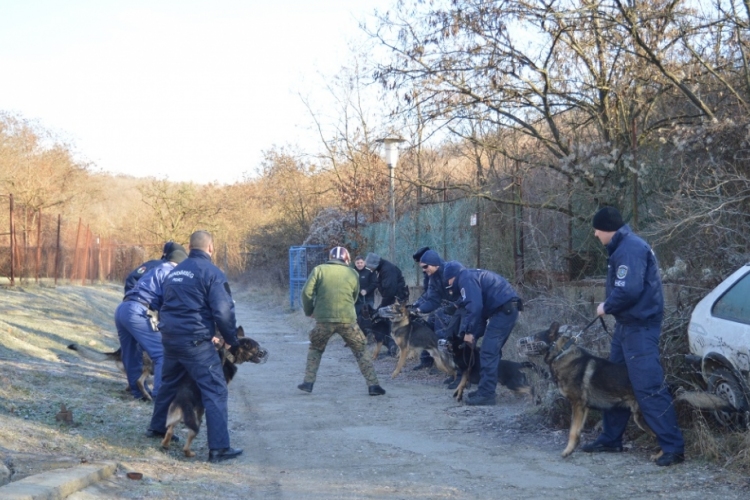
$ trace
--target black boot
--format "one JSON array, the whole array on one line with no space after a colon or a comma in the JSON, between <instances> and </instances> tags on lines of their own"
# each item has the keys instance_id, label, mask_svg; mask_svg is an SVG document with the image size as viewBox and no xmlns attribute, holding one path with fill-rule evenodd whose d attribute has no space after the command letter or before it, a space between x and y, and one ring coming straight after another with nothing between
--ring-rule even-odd
<instances>
[{"instance_id":1,"label":"black boot","mask_svg":"<svg viewBox=\"0 0 750 500\"><path fill-rule=\"evenodd\" d=\"M377 385L373 385L368 387L368 391L369 395L373 396L384 395L386 392L381 386Z\"/></svg>"},{"instance_id":2,"label":"black boot","mask_svg":"<svg viewBox=\"0 0 750 500\"><path fill-rule=\"evenodd\" d=\"M313 389L313 383L311 382L302 382L304 383L298 385L297 387L301 390L308 393L311 393Z\"/></svg>"},{"instance_id":3,"label":"black boot","mask_svg":"<svg viewBox=\"0 0 750 500\"><path fill-rule=\"evenodd\" d=\"M150 429L149 428L146 432L146 437L153 438L164 438L166 433L165 432L157 431ZM171 440L171 442L175 442L175 443L179 442L179 437L174 435L172 435Z\"/></svg>"},{"instance_id":4,"label":"black boot","mask_svg":"<svg viewBox=\"0 0 750 500\"><path fill-rule=\"evenodd\" d=\"M423 352L420 358L420 364L413 368L414 372L415 371L427 368L431 368L434 364L434 360L427 352Z\"/></svg>"},{"instance_id":5,"label":"black boot","mask_svg":"<svg viewBox=\"0 0 750 500\"><path fill-rule=\"evenodd\" d=\"M227 448L216 450L209 450L209 456L208 461L214 463L235 458L243 453L243 449L236 449L229 447L231 448Z\"/></svg>"}]
</instances>

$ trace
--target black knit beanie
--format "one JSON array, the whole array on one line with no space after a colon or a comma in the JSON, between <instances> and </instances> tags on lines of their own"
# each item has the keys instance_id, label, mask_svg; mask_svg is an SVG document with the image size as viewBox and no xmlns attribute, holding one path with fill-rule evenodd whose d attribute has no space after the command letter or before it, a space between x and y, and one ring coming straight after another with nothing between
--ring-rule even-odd
<instances>
[{"instance_id":1,"label":"black knit beanie","mask_svg":"<svg viewBox=\"0 0 750 500\"><path fill-rule=\"evenodd\" d=\"M607 206L600 209L594 216L592 222L594 229L606 232L614 232L620 229L624 224L621 215L617 209L611 206Z\"/></svg>"},{"instance_id":2,"label":"black knit beanie","mask_svg":"<svg viewBox=\"0 0 750 500\"><path fill-rule=\"evenodd\" d=\"M430 250L430 247L425 246L420 248L412 255L413 259L415 262L419 262L421 258L424 254L426 251Z\"/></svg>"}]
</instances>

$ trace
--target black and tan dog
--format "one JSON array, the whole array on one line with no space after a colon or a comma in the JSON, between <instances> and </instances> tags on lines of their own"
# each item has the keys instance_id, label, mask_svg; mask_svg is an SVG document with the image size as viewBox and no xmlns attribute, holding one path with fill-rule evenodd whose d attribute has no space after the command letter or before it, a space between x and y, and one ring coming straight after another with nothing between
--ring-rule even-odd
<instances>
[{"instance_id":1,"label":"black and tan dog","mask_svg":"<svg viewBox=\"0 0 750 500\"><path fill-rule=\"evenodd\" d=\"M453 395L457 401L462 401L464 390L475 384L479 384L481 371L480 350L475 344L468 344L458 335L452 335L447 344L448 352L452 354L455 367L462 373L461 379ZM518 394L533 396L533 387L529 384L523 369L528 368L537 368L532 362L518 362L501 359L498 366L498 383Z\"/></svg>"},{"instance_id":2,"label":"black and tan dog","mask_svg":"<svg viewBox=\"0 0 750 500\"><path fill-rule=\"evenodd\" d=\"M103 362L107 361L114 362L118 369L125 373L124 366L122 360L122 353L120 348L113 352L103 352L78 344L73 343L67 346L70 349L78 352L80 356L91 361L99 362ZM137 381L138 388L147 400L153 400L147 386L147 379L154 376L154 366L152 361L148 354L144 350L142 361L142 371L141 375ZM129 385L125 390L130 391Z\"/></svg>"},{"instance_id":3,"label":"black and tan dog","mask_svg":"<svg viewBox=\"0 0 750 500\"><path fill-rule=\"evenodd\" d=\"M176 425L181 422L188 428L188 435L183 450L186 457L194 457L195 453L191 449L192 443L199 431L205 410L203 406L200 390L198 386L192 378L186 377L169 406L166 423L166 433L161 444L164 449L169 448ZM219 349L225 381L229 384L237 372L237 365L246 362L260 364L268 360L268 352L259 345L255 340L244 336L244 330L239 326L237 333L239 344L239 349L233 357L229 352L228 346L223 344Z\"/></svg>"},{"instance_id":4,"label":"black and tan dog","mask_svg":"<svg viewBox=\"0 0 750 500\"><path fill-rule=\"evenodd\" d=\"M576 337L561 333L560 324L554 322L549 329L518 341L519 351L531 356L538 355L543 356L560 391L570 402L572 407L572 415L568 443L562 454L563 458L569 456L579 443L581 433L589 408L605 411L614 408L629 408L636 424L651 436L656 436L643 419L625 364L620 364L595 356L576 344ZM736 411L723 399L715 395L703 392L689 391L682 391L675 396L675 401L685 401L696 408L726 411ZM661 450L650 458L656 461L662 454Z\"/></svg>"},{"instance_id":5,"label":"black and tan dog","mask_svg":"<svg viewBox=\"0 0 750 500\"><path fill-rule=\"evenodd\" d=\"M391 336L399 349L399 357L396 367L391 376L394 379L402 370L407 359L413 358L425 349L434 359L435 367L449 375L455 376L455 370L452 359L444 352L438 348L438 338L434 331L425 324L417 319L417 315L411 312L406 303L397 302L392 305L380 309L379 314L384 317L388 317L392 322Z\"/></svg>"},{"instance_id":6,"label":"black and tan dog","mask_svg":"<svg viewBox=\"0 0 750 500\"><path fill-rule=\"evenodd\" d=\"M519 350L525 350L528 355L541 355L548 365L553 378L560 391L571 402L572 414L568 442L562 454L563 458L569 456L578 445L582 429L589 409L606 410L617 408L627 408L631 410L635 423L643 430L653 436L653 432L643 420L634 391L628 376L626 365L614 363L602 358L595 356L576 344L576 337L561 335L559 323L553 323L548 330L537 333L533 337L519 340Z\"/></svg>"}]
</instances>

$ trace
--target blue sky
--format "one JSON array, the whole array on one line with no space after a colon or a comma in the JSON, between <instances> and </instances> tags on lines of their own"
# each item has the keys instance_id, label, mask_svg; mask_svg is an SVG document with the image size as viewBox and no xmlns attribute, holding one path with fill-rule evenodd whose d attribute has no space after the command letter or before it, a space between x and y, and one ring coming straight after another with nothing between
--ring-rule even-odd
<instances>
[{"instance_id":1,"label":"blue sky","mask_svg":"<svg viewBox=\"0 0 750 500\"><path fill-rule=\"evenodd\" d=\"M300 92L323 104L326 98L321 75L332 75L349 60L348 39L363 38L357 23L370 17L375 9L386 11L394 0L40 0L0 0L0 109L33 120L73 146L79 156L104 171L200 182L233 182L256 170L263 151L275 145L298 144L308 149L316 144L310 118L299 97Z\"/></svg>"}]
</instances>

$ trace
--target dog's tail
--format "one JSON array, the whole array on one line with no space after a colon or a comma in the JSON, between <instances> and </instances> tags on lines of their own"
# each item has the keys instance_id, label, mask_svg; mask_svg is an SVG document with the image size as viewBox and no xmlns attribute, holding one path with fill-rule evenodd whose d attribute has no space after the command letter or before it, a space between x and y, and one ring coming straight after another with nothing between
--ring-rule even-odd
<instances>
[{"instance_id":1,"label":"dog's tail","mask_svg":"<svg viewBox=\"0 0 750 500\"><path fill-rule=\"evenodd\" d=\"M739 411L731 405L728 401L714 394L703 391L689 391L679 388L675 395L675 401L684 401L697 409L706 410L711 410L729 412Z\"/></svg>"},{"instance_id":2,"label":"dog's tail","mask_svg":"<svg viewBox=\"0 0 750 500\"><path fill-rule=\"evenodd\" d=\"M80 356L91 361L101 362L104 361L116 360L121 359L121 348L114 352L103 352L83 346L82 345L73 343L67 346L70 349L78 352Z\"/></svg>"},{"instance_id":3,"label":"dog's tail","mask_svg":"<svg viewBox=\"0 0 750 500\"><path fill-rule=\"evenodd\" d=\"M191 403L183 402L181 406L182 413L184 425L191 430L196 434L198 434L200 427L201 422L198 420L194 405Z\"/></svg>"}]
</instances>

